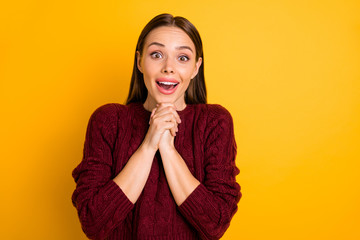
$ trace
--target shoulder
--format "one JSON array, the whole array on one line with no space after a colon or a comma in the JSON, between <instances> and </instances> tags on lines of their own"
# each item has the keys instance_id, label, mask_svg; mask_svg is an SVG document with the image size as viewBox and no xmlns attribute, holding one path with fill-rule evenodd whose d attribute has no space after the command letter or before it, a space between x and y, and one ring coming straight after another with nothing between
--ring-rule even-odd
<instances>
[{"instance_id":1,"label":"shoulder","mask_svg":"<svg viewBox=\"0 0 360 240\"><path fill-rule=\"evenodd\" d=\"M208 121L206 122L219 121L228 121L232 122L232 117L229 111L224 107L218 104L196 104L195 109L202 115L206 116L206 117Z\"/></svg>"},{"instance_id":2,"label":"shoulder","mask_svg":"<svg viewBox=\"0 0 360 240\"><path fill-rule=\"evenodd\" d=\"M207 104L209 111L209 115L211 115L211 117L222 118L232 118L232 117L229 111L224 107L218 104Z\"/></svg>"},{"instance_id":3,"label":"shoulder","mask_svg":"<svg viewBox=\"0 0 360 240\"><path fill-rule=\"evenodd\" d=\"M127 120L129 120L133 119L135 115L137 115L141 114L144 110L141 103L132 103L125 105L117 103L108 103L99 107L95 110L91 116L91 119L98 121L113 121L127 122Z\"/></svg>"},{"instance_id":4,"label":"shoulder","mask_svg":"<svg viewBox=\"0 0 360 240\"><path fill-rule=\"evenodd\" d=\"M232 116L228 110L224 107L218 104L198 104L198 106L195 106L199 115L198 116L199 124L204 126L198 129L203 129L204 133L204 138L207 139L211 136L213 136L209 139L213 139L214 136L218 136L219 134L223 136L227 136L231 138L234 129Z\"/></svg>"},{"instance_id":5,"label":"shoulder","mask_svg":"<svg viewBox=\"0 0 360 240\"><path fill-rule=\"evenodd\" d=\"M117 116L118 114L125 106L117 103L109 103L105 104L100 106L101 107L96 108L94 112L92 113L91 118L95 120L108 119L106 118Z\"/></svg>"},{"instance_id":6,"label":"shoulder","mask_svg":"<svg viewBox=\"0 0 360 240\"><path fill-rule=\"evenodd\" d=\"M195 127L192 128L196 136L200 136L198 143L203 147L206 156L204 161L207 161L212 158L211 155L214 156L224 155L221 157L224 157L231 151L236 149L233 120L231 115L229 111L224 107L218 104L197 104L193 106L195 111L194 118L194 123ZM220 158L219 161L223 161Z\"/></svg>"},{"instance_id":7,"label":"shoulder","mask_svg":"<svg viewBox=\"0 0 360 240\"><path fill-rule=\"evenodd\" d=\"M130 108L131 110L131 106L117 103L107 103L95 109L95 111L91 114L90 118L90 122L102 125L112 125L116 124L119 120L119 119L124 120L128 118L129 114L128 115Z\"/></svg>"}]
</instances>

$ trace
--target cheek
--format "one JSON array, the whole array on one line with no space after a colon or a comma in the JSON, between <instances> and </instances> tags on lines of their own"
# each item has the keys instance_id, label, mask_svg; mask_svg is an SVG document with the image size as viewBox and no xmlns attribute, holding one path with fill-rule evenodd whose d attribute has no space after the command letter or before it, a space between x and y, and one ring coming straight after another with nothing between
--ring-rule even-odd
<instances>
[{"instance_id":1,"label":"cheek","mask_svg":"<svg viewBox=\"0 0 360 240\"><path fill-rule=\"evenodd\" d=\"M142 71L145 85L148 90L151 86L152 73L152 69L153 69L149 63L150 62L144 61L142 63Z\"/></svg>"},{"instance_id":2,"label":"cheek","mask_svg":"<svg viewBox=\"0 0 360 240\"><path fill-rule=\"evenodd\" d=\"M149 77L150 77L155 74L158 70L159 66L160 65L153 61L144 60L143 63L143 73L145 78L145 75Z\"/></svg>"},{"instance_id":3,"label":"cheek","mask_svg":"<svg viewBox=\"0 0 360 240\"><path fill-rule=\"evenodd\" d=\"M190 82L191 78L192 75L194 71L194 67L192 66L187 66L186 68L182 68L180 72L181 75L183 79L183 81L187 81Z\"/></svg>"},{"instance_id":4,"label":"cheek","mask_svg":"<svg viewBox=\"0 0 360 240\"><path fill-rule=\"evenodd\" d=\"M149 63L148 64L145 60L142 66L143 74L143 76L145 81L150 79L148 78L151 77L152 73L152 69L153 69Z\"/></svg>"}]
</instances>

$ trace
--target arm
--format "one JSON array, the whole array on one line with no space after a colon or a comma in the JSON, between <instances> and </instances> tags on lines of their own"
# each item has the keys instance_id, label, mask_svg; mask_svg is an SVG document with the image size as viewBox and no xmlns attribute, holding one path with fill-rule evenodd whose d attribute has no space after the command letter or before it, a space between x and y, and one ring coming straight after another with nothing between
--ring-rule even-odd
<instances>
[{"instance_id":1,"label":"arm","mask_svg":"<svg viewBox=\"0 0 360 240\"><path fill-rule=\"evenodd\" d=\"M165 115L169 116L167 124L173 123L173 125L170 124L161 135L159 139L158 147L163 163L166 176L169 186L171 190L176 203L179 205L187 198L200 183L191 173L188 168L186 164L180 155L177 151L174 146L174 137L176 136L177 126L181 121L179 116L175 109L174 105L170 103L160 103L154 108L150 118L150 122L154 122L160 117ZM171 125L174 128L170 128Z\"/></svg>"},{"instance_id":2,"label":"arm","mask_svg":"<svg viewBox=\"0 0 360 240\"><path fill-rule=\"evenodd\" d=\"M160 153L163 161L163 164L167 180L175 201L178 206L182 204L185 200L194 190L200 183L192 174L184 161L181 156L177 151L174 146L174 137L170 133L170 131L168 131L163 134L159 148Z\"/></svg>"},{"instance_id":3,"label":"arm","mask_svg":"<svg viewBox=\"0 0 360 240\"><path fill-rule=\"evenodd\" d=\"M82 162L74 169L73 174L76 184L76 188L72 196L73 205L77 208L78 214L84 232L90 239L103 239L116 227L123 223L124 220L133 207L133 204L119 187L112 179L112 152L116 136L117 127L116 106L112 105L106 105L97 109L90 118L87 129Z\"/></svg>"},{"instance_id":4,"label":"arm","mask_svg":"<svg viewBox=\"0 0 360 240\"><path fill-rule=\"evenodd\" d=\"M153 116L156 109L153 110L152 116L149 122L150 126L144 140L137 151L132 156L129 160L126 165L121 171L113 180L122 190L132 203L135 203L140 195L145 185L149 175L154 157L155 154L159 147L159 142L164 132L172 132L175 136L175 130L177 127L177 121L181 119L176 119L175 115L176 111L170 105L168 108L164 108L155 116Z\"/></svg>"},{"instance_id":5,"label":"arm","mask_svg":"<svg viewBox=\"0 0 360 240\"><path fill-rule=\"evenodd\" d=\"M163 132L167 129L173 128L175 124L167 121L174 118L173 114L164 114L151 121L149 129L143 142L118 175L113 180L111 175L112 169L112 153L117 131L117 116L116 109L110 105L106 105L94 112L90 120L88 126L84 149L84 156L82 161L78 167L73 171L73 176L77 184L77 186L72 198L74 206L77 208L81 224L86 235L90 238L99 239L103 239L115 228L122 224L127 215L133 207L144 187L149 174L154 156L158 148L158 142Z\"/></svg>"},{"instance_id":6,"label":"arm","mask_svg":"<svg viewBox=\"0 0 360 240\"><path fill-rule=\"evenodd\" d=\"M204 146L205 156L204 164L205 166L205 178L204 182L198 185L192 184L194 176L188 176L189 169L182 168L180 162L184 162L179 154L166 151L162 154L165 170L169 185L175 199L179 206L179 210L192 226L196 228L202 239L219 239L224 233L229 226L230 221L237 210L237 204L241 196L239 185L236 182L235 177L239 172L235 165L236 145L234 137L232 119L230 114L224 109L220 108L212 122L208 123L208 129L212 129L207 135L208 137Z\"/></svg>"}]
</instances>

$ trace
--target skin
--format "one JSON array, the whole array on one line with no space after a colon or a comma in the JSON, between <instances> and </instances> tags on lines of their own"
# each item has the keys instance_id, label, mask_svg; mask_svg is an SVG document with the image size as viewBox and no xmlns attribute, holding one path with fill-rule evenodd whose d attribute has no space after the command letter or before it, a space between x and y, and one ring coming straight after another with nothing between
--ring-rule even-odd
<instances>
[{"instance_id":1,"label":"skin","mask_svg":"<svg viewBox=\"0 0 360 240\"><path fill-rule=\"evenodd\" d=\"M177 205L181 205L192 192L200 183L197 179L193 177L186 164L174 146L174 139L181 120L176 110L182 110L186 108L184 94L190 83L191 79L195 77L202 62L202 58L196 59L195 45L187 34L177 27L159 27L151 31L146 38L142 53L137 52L137 65L139 70L143 73L145 85L148 91L148 96L144 104L144 108L152 112L149 123L150 125L144 140L138 149L131 157L123 169L113 180L122 190L132 203L136 202L142 191L149 175L155 153L158 149L162 159L167 181L174 198ZM177 80L179 83L176 90L173 94L167 95L160 92L156 85L156 78L169 78Z\"/></svg>"},{"instance_id":2,"label":"skin","mask_svg":"<svg viewBox=\"0 0 360 240\"><path fill-rule=\"evenodd\" d=\"M148 35L145 40L144 48L142 53L137 52L137 57L138 69L143 73L145 85L149 93L144 105L149 111L156 107L156 103L173 103L177 110L183 110L186 106L184 96L184 94L189 85L191 79L195 77L202 62L201 57L196 61L195 45L194 44L187 34L180 29L175 27L160 27L151 31ZM159 92L156 86L156 79L161 77L172 78L180 82L175 93L170 95L166 95Z\"/></svg>"}]
</instances>

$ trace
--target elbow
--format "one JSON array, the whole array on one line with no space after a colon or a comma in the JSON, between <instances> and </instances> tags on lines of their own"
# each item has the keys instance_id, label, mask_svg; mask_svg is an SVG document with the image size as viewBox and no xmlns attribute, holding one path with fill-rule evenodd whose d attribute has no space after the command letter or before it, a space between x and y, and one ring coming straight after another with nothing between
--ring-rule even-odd
<instances>
[{"instance_id":1,"label":"elbow","mask_svg":"<svg viewBox=\"0 0 360 240\"><path fill-rule=\"evenodd\" d=\"M91 189L87 191L84 190L81 195L77 190L73 195L72 200L73 204L77 210L82 229L88 238L93 239L105 239L112 235L115 228L120 227L124 222L128 214L133 207L132 203L126 198L125 194L122 193L114 182L110 181L108 185L98 191Z\"/></svg>"},{"instance_id":2,"label":"elbow","mask_svg":"<svg viewBox=\"0 0 360 240\"><path fill-rule=\"evenodd\" d=\"M229 227L232 219L235 213L237 212L238 208L236 204L235 204L231 210L232 211L227 211L223 209L224 210L219 212L219 217L218 215L217 221L215 221L204 231L204 235L202 239L213 240L217 240L221 238Z\"/></svg>"},{"instance_id":3,"label":"elbow","mask_svg":"<svg viewBox=\"0 0 360 240\"><path fill-rule=\"evenodd\" d=\"M212 228L208 229L205 231L204 232L202 239L211 240L217 240L221 238L224 234L225 232L228 228L230 224L230 220L228 223L218 224L214 224Z\"/></svg>"},{"instance_id":4,"label":"elbow","mask_svg":"<svg viewBox=\"0 0 360 240\"><path fill-rule=\"evenodd\" d=\"M96 230L92 228L86 227L83 225L82 224L82 229L85 234L89 239L98 240L102 240L106 238L108 236L106 235L105 235L103 231L96 231Z\"/></svg>"},{"instance_id":5,"label":"elbow","mask_svg":"<svg viewBox=\"0 0 360 240\"><path fill-rule=\"evenodd\" d=\"M205 232L202 238L204 240L219 240L224 234L228 228L230 224L229 222L228 224L220 225L216 226L216 227Z\"/></svg>"},{"instance_id":6,"label":"elbow","mask_svg":"<svg viewBox=\"0 0 360 240\"><path fill-rule=\"evenodd\" d=\"M107 238L104 232L96 221L90 221L87 219L85 220L80 218L81 227L86 236L90 239L99 240Z\"/></svg>"},{"instance_id":7,"label":"elbow","mask_svg":"<svg viewBox=\"0 0 360 240\"><path fill-rule=\"evenodd\" d=\"M108 229L107 228L105 223L101 220L102 218L98 215L91 211L86 207L82 207L84 208L78 209L78 214L81 225L81 227L86 236L90 239L99 240L104 239L108 236L108 232L104 230Z\"/></svg>"}]
</instances>

